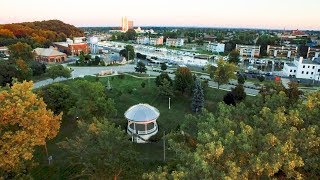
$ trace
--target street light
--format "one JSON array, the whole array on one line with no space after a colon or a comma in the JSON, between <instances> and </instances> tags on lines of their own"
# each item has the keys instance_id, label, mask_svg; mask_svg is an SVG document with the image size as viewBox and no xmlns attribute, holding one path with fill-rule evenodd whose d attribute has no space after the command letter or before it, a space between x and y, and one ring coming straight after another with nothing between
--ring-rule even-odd
<instances>
[{"instance_id":1,"label":"street light","mask_svg":"<svg viewBox=\"0 0 320 180\"><path fill-rule=\"evenodd\" d=\"M171 107L170 105L172 104L170 104L171 102L170 103L171 98L169 96L169 111Z\"/></svg>"}]
</instances>

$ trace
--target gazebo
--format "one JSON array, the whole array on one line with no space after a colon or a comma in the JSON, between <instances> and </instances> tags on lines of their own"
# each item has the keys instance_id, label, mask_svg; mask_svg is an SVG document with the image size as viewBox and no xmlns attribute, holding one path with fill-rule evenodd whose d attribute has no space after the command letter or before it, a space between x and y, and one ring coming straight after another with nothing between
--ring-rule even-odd
<instances>
[{"instance_id":1,"label":"gazebo","mask_svg":"<svg viewBox=\"0 0 320 180\"><path fill-rule=\"evenodd\" d=\"M158 127L156 121L160 114L158 110L154 107L149 105L150 104L138 104L131 107L125 112L125 116L128 121L127 133L132 136L132 140L138 143L146 143L149 138L154 135L158 132Z\"/></svg>"}]
</instances>

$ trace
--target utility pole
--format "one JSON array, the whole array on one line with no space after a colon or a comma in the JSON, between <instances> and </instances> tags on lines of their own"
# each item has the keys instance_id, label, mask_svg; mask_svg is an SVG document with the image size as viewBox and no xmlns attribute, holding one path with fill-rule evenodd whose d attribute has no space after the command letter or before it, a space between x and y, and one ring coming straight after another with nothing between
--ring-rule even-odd
<instances>
[{"instance_id":1,"label":"utility pole","mask_svg":"<svg viewBox=\"0 0 320 180\"><path fill-rule=\"evenodd\" d=\"M171 98L169 96L169 111L171 107L171 101L170 103Z\"/></svg>"},{"instance_id":2,"label":"utility pole","mask_svg":"<svg viewBox=\"0 0 320 180\"><path fill-rule=\"evenodd\" d=\"M165 150L166 152L165 143L165 130L163 133L163 159L165 163L166 159L166 153Z\"/></svg>"}]
</instances>

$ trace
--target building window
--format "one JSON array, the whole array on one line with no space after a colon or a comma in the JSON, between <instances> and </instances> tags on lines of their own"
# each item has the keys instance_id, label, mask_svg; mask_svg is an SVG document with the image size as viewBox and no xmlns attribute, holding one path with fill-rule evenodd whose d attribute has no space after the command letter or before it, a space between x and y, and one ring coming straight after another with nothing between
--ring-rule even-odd
<instances>
[{"instance_id":1,"label":"building window","mask_svg":"<svg viewBox=\"0 0 320 180\"><path fill-rule=\"evenodd\" d=\"M307 74L309 74L308 70L306 73Z\"/></svg>"},{"instance_id":2,"label":"building window","mask_svg":"<svg viewBox=\"0 0 320 180\"><path fill-rule=\"evenodd\" d=\"M318 69L318 72L320 72L320 69Z\"/></svg>"},{"instance_id":3,"label":"building window","mask_svg":"<svg viewBox=\"0 0 320 180\"><path fill-rule=\"evenodd\" d=\"M296 72L296 70L293 71Z\"/></svg>"},{"instance_id":4,"label":"building window","mask_svg":"<svg viewBox=\"0 0 320 180\"><path fill-rule=\"evenodd\" d=\"M311 72L311 76L312 75L315 73Z\"/></svg>"},{"instance_id":5,"label":"building window","mask_svg":"<svg viewBox=\"0 0 320 180\"><path fill-rule=\"evenodd\" d=\"M292 70L289 71L292 72Z\"/></svg>"},{"instance_id":6,"label":"building window","mask_svg":"<svg viewBox=\"0 0 320 180\"><path fill-rule=\"evenodd\" d=\"M310 66L307 67L310 68Z\"/></svg>"},{"instance_id":7,"label":"building window","mask_svg":"<svg viewBox=\"0 0 320 180\"><path fill-rule=\"evenodd\" d=\"M315 66L313 66L312 69L315 69Z\"/></svg>"},{"instance_id":8,"label":"building window","mask_svg":"<svg viewBox=\"0 0 320 180\"><path fill-rule=\"evenodd\" d=\"M301 74L304 74L304 72L303 70Z\"/></svg>"},{"instance_id":9,"label":"building window","mask_svg":"<svg viewBox=\"0 0 320 180\"><path fill-rule=\"evenodd\" d=\"M305 68L305 65L303 65L303 68Z\"/></svg>"}]
</instances>

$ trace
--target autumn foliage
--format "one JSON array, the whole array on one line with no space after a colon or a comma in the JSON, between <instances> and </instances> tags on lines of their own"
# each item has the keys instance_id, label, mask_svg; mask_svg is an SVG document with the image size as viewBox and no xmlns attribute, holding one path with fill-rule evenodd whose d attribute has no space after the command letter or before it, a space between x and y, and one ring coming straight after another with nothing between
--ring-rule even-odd
<instances>
[{"instance_id":1,"label":"autumn foliage","mask_svg":"<svg viewBox=\"0 0 320 180\"><path fill-rule=\"evenodd\" d=\"M8 172L17 170L22 165L24 161L31 160L36 146L45 145L46 141L55 137L59 131L62 114L55 116L52 111L46 109L46 105L43 100L37 97L32 91L33 83L31 82L15 83L11 88L0 92L0 169Z\"/></svg>"},{"instance_id":2,"label":"autumn foliage","mask_svg":"<svg viewBox=\"0 0 320 180\"><path fill-rule=\"evenodd\" d=\"M51 42L60 41L64 41L67 37L71 37L82 36L84 35L83 31L71 25L63 23L62 21L56 20L51 20L47 21L43 21L29 22L22 23L8 24L0 25L0 46L7 46L18 42L22 42L30 44L33 48L41 46L48 46Z\"/></svg>"}]
</instances>

